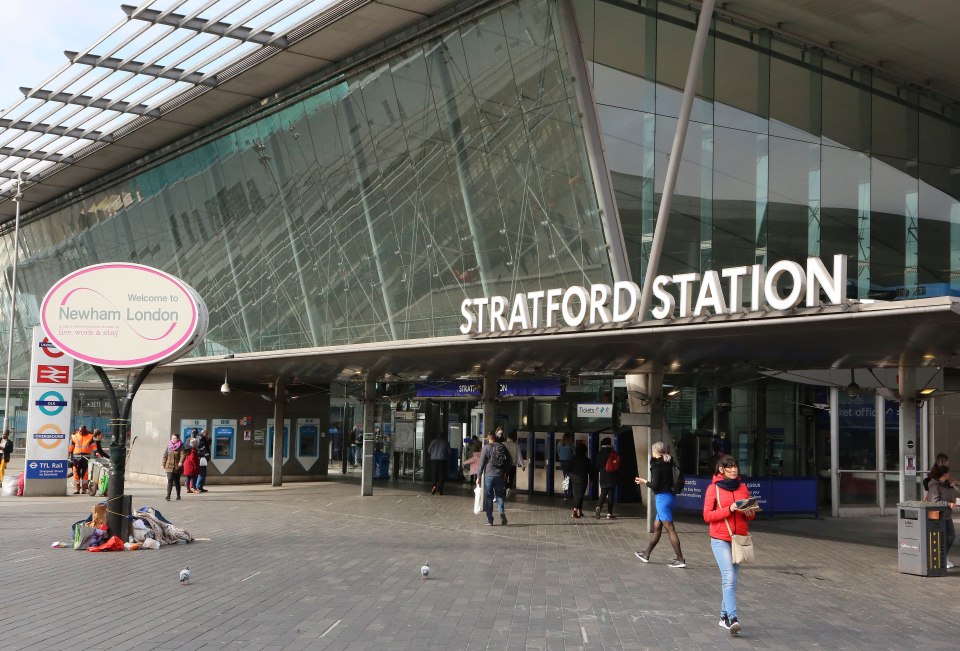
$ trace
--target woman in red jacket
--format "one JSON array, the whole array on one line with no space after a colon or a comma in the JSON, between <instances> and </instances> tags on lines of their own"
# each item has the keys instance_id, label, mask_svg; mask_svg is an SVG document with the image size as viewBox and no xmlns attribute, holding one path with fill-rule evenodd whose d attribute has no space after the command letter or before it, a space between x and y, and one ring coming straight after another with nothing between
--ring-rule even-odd
<instances>
[{"instance_id":1,"label":"woman in red jacket","mask_svg":"<svg viewBox=\"0 0 960 651\"><path fill-rule=\"evenodd\" d=\"M729 630L735 636L741 629L737 611L736 594L739 566L732 563L731 531L737 535L748 535L748 520L755 519L755 509L739 510L736 505L736 501L750 498L749 491L739 477L739 470L736 462L730 455L724 455L719 459L713 480L704 497L703 519L710 524L711 547L721 572L722 586L722 599L720 613L720 626Z\"/></svg>"},{"instance_id":2,"label":"woman in red jacket","mask_svg":"<svg viewBox=\"0 0 960 651\"><path fill-rule=\"evenodd\" d=\"M199 457L196 446L195 439L191 439L194 445L188 445L183 467L183 471L186 478L186 492L191 493L200 492L196 487L196 483L199 472Z\"/></svg>"}]
</instances>

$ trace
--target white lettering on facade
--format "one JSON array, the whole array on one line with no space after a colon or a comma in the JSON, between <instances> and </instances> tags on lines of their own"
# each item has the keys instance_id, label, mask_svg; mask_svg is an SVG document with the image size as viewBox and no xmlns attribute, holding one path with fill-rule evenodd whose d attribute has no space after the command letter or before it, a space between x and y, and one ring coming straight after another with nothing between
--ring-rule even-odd
<instances>
[{"instance_id":1,"label":"white lettering on facade","mask_svg":"<svg viewBox=\"0 0 960 651\"><path fill-rule=\"evenodd\" d=\"M655 277L652 287L653 296L652 317L657 320L773 310L789 310L799 306L816 307L822 303L841 304L845 298L847 275L847 258L841 254L833 257L832 272L819 258L807 258L805 266L793 261L778 261L767 270L763 265L739 266L701 273L689 273ZM612 286L599 284L532 291L515 295L512 300L502 296L463 299L461 306L461 334L471 333L523 331L542 327L596 325L622 322L639 321L638 308L641 290L637 284L630 281L618 281ZM749 296L746 295L745 281L749 281Z\"/></svg>"}]
</instances>

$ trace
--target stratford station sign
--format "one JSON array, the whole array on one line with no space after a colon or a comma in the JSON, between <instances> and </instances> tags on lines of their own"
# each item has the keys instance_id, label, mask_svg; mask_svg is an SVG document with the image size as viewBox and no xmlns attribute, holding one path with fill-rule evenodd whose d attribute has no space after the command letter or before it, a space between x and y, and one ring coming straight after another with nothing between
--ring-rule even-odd
<instances>
[{"instance_id":1,"label":"stratford station sign","mask_svg":"<svg viewBox=\"0 0 960 651\"><path fill-rule=\"evenodd\" d=\"M761 265L731 267L716 271L657 276L653 283L653 318L659 320L679 318L789 310L798 306L817 307L823 304L840 304L845 298L847 275L847 260L845 255L834 255L831 272L818 257L807 258L805 266L790 260L778 261L768 268ZM516 294L512 299L502 296L465 299L461 305L462 322L459 332L466 334L528 331L536 328L595 326L613 323L640 322L641 287L631 281L620 281L613 285L599 284L542 290Z\"/></svg>"}]
</instances>

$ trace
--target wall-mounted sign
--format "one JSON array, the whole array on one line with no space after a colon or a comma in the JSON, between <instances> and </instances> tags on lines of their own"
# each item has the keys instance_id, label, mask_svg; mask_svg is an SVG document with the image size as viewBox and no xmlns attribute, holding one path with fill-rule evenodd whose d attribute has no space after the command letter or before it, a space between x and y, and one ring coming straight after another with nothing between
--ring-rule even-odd
<instances>
[{"instance_id":1,"label":"wall-mounted sign","mask_svg":"<svg viewBox=\"0 0 960 651\"><path fill-rule=\"evenodd\" d=\"M24 496L63 496L65 491L65 480L68 475L68 450L70 445L73 392L73 359L66 355L50 342L40 327L34 327L33 331L30 379L27 419L27 432L25 456Z\"/></svg>"},{"instance_id":2,"label":"wall-mounted sign","mask_svg":"<svg viewBox=\"0 0 960 651\"><path fill-rule=\"evenodd\" d=\"M612 418L613 410L612 404L586 403L577 403L577 417L582 418L602 418L607 419Z\"/></svg>"},{"instance_id":3,"label":"wall-mounted sign","mask_svg":"<svg viewBox=\"0 0 960 651\"><path fill-rule=\"evenodd\" d=\"M41 324L51 343L74 358L95 365L117 368L133 368L169 362L187 353L201 341L208 327L208 316L206 306L195 290L181 280L154 268L132 263L105 263L82 268L64 277L49 290L43 300L40 315Z\"/></svg>"},{"instance_id":4,"label":"wall-mounted sign","mask_svg":"<svg viewBox=\"0 0 960 651\"><path fill-rule=\"evenodd\" d=\"M225 473L234 462L236 457L236 443L237 419L213 419L211 423L212 429L213 446L212 463L221 474Z\"/></svg>"},{"instance_id":5,"label":"wall-mounted sign","mask_svg":"<svg viewBox=\"0 0 960 651\"><path fill-rule=\"evenodd\" d=\"M261 429L256 429L258 430L254 430L252 444L253 447L264 447L266 434L265 430Z\"/></svg>"},{"instance_id":6,"label":"wall-mounted sign","mask_svg":"<svg viewBox=\"0 0 960 651\"><path fill-rule=\"evenodd\" d=\"M559 378L550 378L546 379L504 379L498 380L498 394L499 398L520 397L553 397L561 395L561 383ZM416 384L416 397L421 398L474 398L479 399L483 395L482 382L473 380L463 381L436 381L429 383Z\"/></svg>"},{"instance_id":7,"label":"wall-mounted sign","mask_svg":"<svg viewBox=\"0 0 960 651\"><path fill-rule=\"evenodd\" d=\"M207 429L208 423L207 419L180 419L180 429L181 441L186 445L192 436L199 436L200 431Z\"/></svg>"},{"instance_id":8,"label":"wall-mounted sign","mask_svg":"<svg viewBox=\"0 0 960 651\"><path fill-rule=\"evenodd\" d=\"M819 258L807 258L805 266L786 260L776 262L767 269L762 265L732 267L716 271L657 276L653 283L653 318L658 320L715 314L732 314L763 311L768 307L774 310L788 310L804 302L808 308L821 305L821 290L830 304L839 304L846 298L847 260L845 255L834 255L832 274ZM463 299L461 333L507 332L564 326L572 327L639 321L640 287L631 281L620 281L613 285L595 284L588 288L577 286L519 293L510 300L503 296ZM749 280L749 295L744 294L745 280Z\"/></svg>"},{"instance_id":9,"label":"wall-mounted sign","mask_svg":"<svg viewBox=\"0 0 960 651\"><path fill-rule=\"evenodd\" d=\"M274 424L274 419L267 419L265 454L268 463L273 464ZM290 419L284 419L282 427L282 457L284 464L290 458L290 442L289 438L291 423Z\"/></svg>"},{"instance_id":10,"label":"wall-mounted sign","mask_svg":"<svg viewBox=\"0 0 960 651\"><path fill-rule=\"evenodd\" d=\"M319 446L320 420L317 418L298 418L296 422L297 423L296 458L303 468L308 471L313 467L319 458Z\"/></svg>"},{"instance_id":11,"label":"wall-mounted sign","mask_svg":"<svg viewBox=\"0 0 960 651\"><path fill-rule=\"evenodd\" d=\"M559 378L549 378L547 379L508 379L499 381L499 398L518 397L556 397L561 395L561 382Z\"/></svg>"}]
</instances>

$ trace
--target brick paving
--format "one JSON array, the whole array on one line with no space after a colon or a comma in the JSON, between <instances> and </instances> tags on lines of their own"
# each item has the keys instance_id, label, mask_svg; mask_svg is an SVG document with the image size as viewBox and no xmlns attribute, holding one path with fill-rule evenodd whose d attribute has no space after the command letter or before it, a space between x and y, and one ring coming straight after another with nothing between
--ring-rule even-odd
<instances>
[{"instance_id":1,"label":"brick paving","mask_svg":"<svg viewBox=\"0 0 960 651\"><path fill-rule=\"evenodd\" d=\"M956 648L960 642L960 573L930 580L896 573L894 518L766 521L753 526L760 562L743 570L738 598L744 633L735 639L717 626L720 583L703 523L690 516L678 523L688 567L680 571L665 567L673 555L665 536L648 566L632 557L645 538L639 507L623 506L618 521L572 520L562 500L521 497L508 504L509 526L488 527L472 511L472 497L466 488L435 497L410 484L375 484L375 496L361 499L356 478L335 477L331 482L283 486L211 487L211 492L167 504L159 487L133 484L134 506L154 505L175 523L208 540L151 551L97 554L48 547L69 535L69 525L86 514L96 498L0 498L0 555L2 566L0 632L3 649L543 649L853 649ZM190 585L180 586L176 574L187 563L194 574ZM418 569L427 560L433 570L429 580L421 580ZM933 603L941 603L941 613L931 613Z\"/></svg>"}]
</instances>

